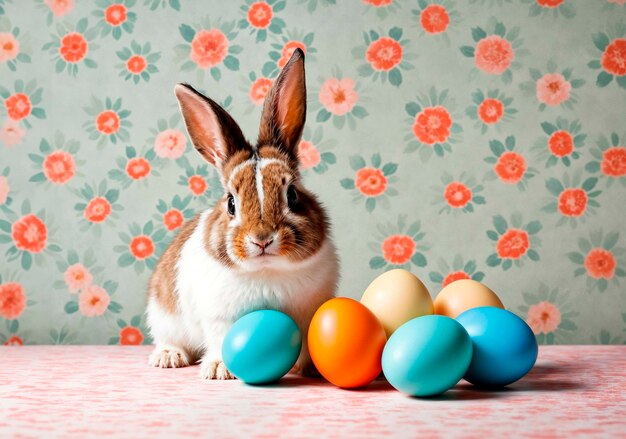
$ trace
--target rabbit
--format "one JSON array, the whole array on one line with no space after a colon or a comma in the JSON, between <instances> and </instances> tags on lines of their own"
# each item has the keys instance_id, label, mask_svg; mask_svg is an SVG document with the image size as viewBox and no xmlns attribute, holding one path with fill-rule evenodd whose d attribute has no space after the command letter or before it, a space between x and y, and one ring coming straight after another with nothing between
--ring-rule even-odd
<instances>
[{"instance_id":1,"label":"rabbit","mask_svg":"<svg viewBox=\"0 0 626 439\"><path fill-rule=\"evenodd\" d=\"M306 97L304 53L297 48L267 94L263 108L258 139L255 146L246 140L239 126L223 108L187 84L176 84L175 92L189 137L197 150L219 173L225 193L213 207L203 211L185 224L158 261L148 285L147 323L156 346L149 358L149 365L166 368L182 367L200 362L200 377L207 379L231 379L235 378L223 363L221 352L224 337L232 324L248 312L259 309L276 309L293 317L303 336L302 350L293 370L304 376L317 375L307 348L306 336L313 314L322 303L334 297L338 279L338 261L327 214L315 196L304 188L298 168L297 150L305 121Z\"/></svg>"}]
</instances>

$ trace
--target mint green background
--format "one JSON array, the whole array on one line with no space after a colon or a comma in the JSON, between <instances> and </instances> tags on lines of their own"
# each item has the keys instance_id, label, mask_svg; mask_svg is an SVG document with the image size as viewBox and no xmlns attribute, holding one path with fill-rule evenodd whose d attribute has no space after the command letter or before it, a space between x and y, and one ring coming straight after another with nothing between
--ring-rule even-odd
<instances>
[{"instance_id":1,"label":"mint green background","mask_svg":"<svg viewBox=\"0 0 626 439\"><path fill-rule=\"evenodd\" d=\"M625 143L626 91L613 80L606 88L595 85L598 72L586 64L600 56L591 35L625 25L626 8L603 1L565 1L567 14L547 10L534 17L530 1L443 1L446 7L457 14L443 37L424 34L413 11L419 7L417 1L393 1L393 7L377 9L354 0L339 0L336 5L289 0L278 16L287 23L281 35L269 34L266 41L257 43L249 28L239 29L231 44L243 47L236 72L221 66L220 81L195 70L183 72L174 47L185 42L178 30L181 23L194 26L207 16L212 23L240 22L244 2L182 1L180 11L161 4L154 10L139 0L129 9L138 15L132 33L123 33L120 39L98 33L89 56L99 64L93 70L81 64L76 76L56 72L52 55L41 47L50 41L59 22L72 26L87 16L89 30L99 22L92 14L101 2L78 1L74 10L64 18L48 20L48 11L40 1L0 2L4 9L0 22L19 28L22 51L30 55L31 63L18 63L15 72L0 62L0 86L13 91L16 80L32 81L42 88L46 119L32 118L23 143L10 149L0 144L0 172L8 167L12 202L0 211L0 218L12 222L26 200L34 212L45 209L51 239L63 249L60 253L49 252L27 271L18 260L0 260L0 275L22 283L30 304L17 321L0 322L0 341L15 333L29 343L115 343L121 323L144 325L145 286L150 271L118 266L120 232L128 232L128 224L152 221L158 230L157 202L191 194L177 180L185 174L184 163L155 159L152 166L161 174L125 188L108 175L129 144L140 152L149 150L158 119L169 119L177 114L173 85L186 80L226 106L250 139L256 138L260 109L249 102L250 72L260 76L273 48L286 35L315 33L306 63L310 106L307 137L321 126L325 148L337 157L325 173L305 170L305 181L327 206L342 264L339 294L357 298L373 278L385 270L370 268L370 259L381 255L379 228L406 216L407 225L420 220L427 266L409 265L435 296L441 287L428 274L445 270L458 255L466 262L474 260L486 283L500 294L506 306L525 318L526 308L541 300L553 301L575 326L559 327L549 341L561 343L625 343L626 279L615 276L603 293L583 275L574 277L576 266L566 254L579 251L578 241L595 233L619 232L616 248L626 248L624 177L608 186L609 177L584 170L599 139L615 131ZM463 130L449 154L423 159L419 152L405 153L412 124L404 106L432 88L450 91L446 106ZM113 299L123 306L118 313L107 311L103 317L91 318L65 312L65 304L74 298L62 284L63 272L58 266L73 249L81 259L89 248L102 271L95 281L119 283ZM461 54L460 46L474 45L471 28L487 28L492 16L509 28L520 27L519 38L528 54L516 58L521 64L510 83L476 70L471 59ZM400 87L358 75L364 60L353 55L353 49L364 45L363 32L374 30L385 35L392 27L400 27L415 69L403 70ZM509 220L515 212L521 212L524 224L538 219L541 225L538 263L525 259L522 267L489 267L485 260L495 250L485 231L494 230L493 219L498 214ZM597 176L600 208L577 223L557 225L560 214L541 211L553 198L546 188L546 180L580 173L582 180ZM356 121L356 129L338 128L331 121L317 122L317 94L323 80L333 76L337 69L358 82L359 102L369 115ZM368 213L363 197L341 187L340 180L355 177L349 158L360 154L369 165L377 152L384 163L398 163L397 182L389 184L399 192ZM52 142L57 131L80 143L78 173L66 186L28 182L38 172L27 154L37 154L42 137ZM580 121L587 137L580 158L567 167L560 163L548 169L532 147L542 136L541 122L555 123L558 117ZM119 202L124 208L115 224L103 224L101 236L79 229L80 214L73 206L82 200L73 191L104 180L120 192ZM536 97L519 86L531 81L530 68L545 72L549 61L559 69L573 68L572 77L585 80L572 107L550 107L541 112ZM84 110L92 96L100 100L122 98L122 107L131 111L130 140L114 144L107 140L100 149L82 125L92 119ZM492 166L483 160L491 155L489 140L505 138L514 135L517 149L538 172L523 190L485 178ZM498 89L513 100L515 118L483 133L466 114L475 90ZM485 205L476 205L474 212L441 213L441 177L445 172L457 179L464 172L484 186ZM162 54L156 65L159 71L137 84L118 76L122 62L115 53L133 42L151 43L152 51ZM203 165L202 159L189 146L185 156L189 166ZM191 200L190 206L196 211L210 206L214 197ZM620 269L626 269L624 256L616 256ZM0 107L0 123L6 119L6 109ZM2 256L12 243L1 243Z\"/></svg>"}]
</instances>

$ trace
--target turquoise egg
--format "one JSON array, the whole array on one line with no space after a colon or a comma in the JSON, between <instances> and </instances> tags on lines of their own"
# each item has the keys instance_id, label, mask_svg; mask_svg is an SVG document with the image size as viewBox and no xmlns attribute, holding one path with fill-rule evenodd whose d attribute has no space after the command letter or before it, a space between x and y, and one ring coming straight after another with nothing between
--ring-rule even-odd
<instances>
[{"instance_id":1,"label":"turquoise egg","mask_svg":"<svg viewBox=\"0 0 626 439\"><path fill-rule=\"evenodd\" d=\"M281 312L273 310L257 310L242 317L234 323L225 337L222 347L222 358L229 371L239 379L249 384L259 384L270 383L278 380L286 374L294 365L300 353L302 345L302 338L298 327L292 318Z\"/></svg>"},{"instance_id":2,"label":"turquoise egg","mask_svg":"<svg viewBox=\"0 0 626 439\"><path fill-rule=\"evenodd\" d=\"M422 397L436 395L444 392L454 386L465 374L472 358L472 345L469 335L457 321L445 316L429 315L413 319L399 327L390 337L384 349L382 359L382 368L385 376L391 385L401 391L410 395Z\"/></svg>"},{"instance_id":3,"label":"turquoise egg","mask_svg":"<svg viewBox=\"0 0 626 439\"><path fill-rule=\"evenodd\" d=\"M473 343L473 357L467 372L464 378L473 384L485 386L503 386L513 383L527 374L535 364L538 352L538 345L534 334L526 322L512 312L494 307L478 307L464 312L457 317L457 321L465 327Z\"/></svg>"}]
</instances>

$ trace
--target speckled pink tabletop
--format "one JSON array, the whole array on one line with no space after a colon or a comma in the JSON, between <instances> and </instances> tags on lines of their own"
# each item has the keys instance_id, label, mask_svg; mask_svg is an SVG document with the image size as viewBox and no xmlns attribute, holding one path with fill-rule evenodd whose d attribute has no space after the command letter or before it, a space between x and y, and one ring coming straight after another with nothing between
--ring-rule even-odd
<instances>
[{"instance_id":1,"label":"speckled pink tabletop","mask_svg":"<svg viewBox=\"0 0 626 439\"><path fill-rule=\"evenodd\" d=\"M193 436L208 437L396 437L569 437L575 435L587 437L626 437L626 346L571 346L541 347L537 365L527 377L499 392L479 390L463 381L453 389L436 398L422 399L411 398L396 391L384 381L377 381L362 390L341 390L323 381L289 376L272 386L252 387L238 381L218 382L200 381L197 366L180 369L161 369L149 367L146 362L151 347L89 346L31 346L27 347L0 347L0 438L38 437L55 438L108 436L133 438Z\"/></svg>"}]
</instances>

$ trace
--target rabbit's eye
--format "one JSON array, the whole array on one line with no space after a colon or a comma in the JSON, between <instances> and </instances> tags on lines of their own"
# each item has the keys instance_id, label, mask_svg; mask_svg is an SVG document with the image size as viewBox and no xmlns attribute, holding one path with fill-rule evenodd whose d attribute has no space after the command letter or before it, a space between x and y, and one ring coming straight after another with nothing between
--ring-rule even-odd
<instances>
[{"instance_id":1,"label":"rabbit's eye","mask_svg":"<svg viewBox=\"0 0 626 439\"><path fill-rule=\"evenodd\" d=\"M232 216L236 215L235 214L235 202L234 198L232 194L229 194L228 197L227 204L228 214Z\"/></svg>"},{"instance_id":2,"label":"rabbit's eye","mask_svg":"<svg viewBox=\"0 0 626 439\"><path fill-rule=\"evenodd\" d=\"M291 210L295 210L297 207L298 199L298 195L296 190L294 186L290 185L288 188L287 193L287 199L288 205Z\"/></svg>"}]
</instances>

